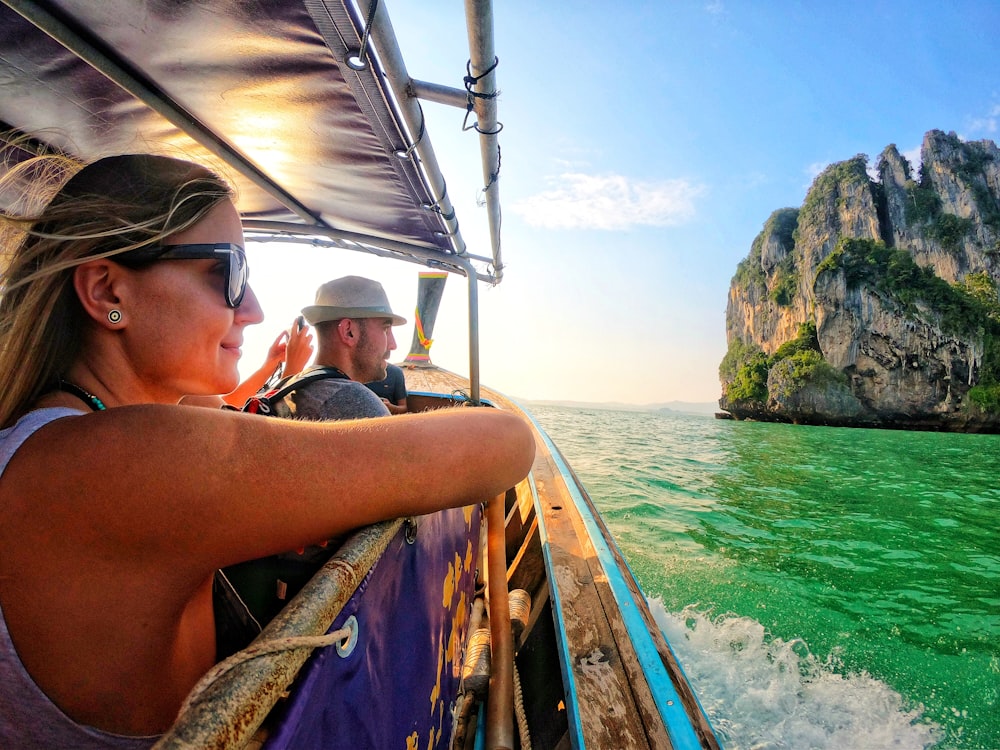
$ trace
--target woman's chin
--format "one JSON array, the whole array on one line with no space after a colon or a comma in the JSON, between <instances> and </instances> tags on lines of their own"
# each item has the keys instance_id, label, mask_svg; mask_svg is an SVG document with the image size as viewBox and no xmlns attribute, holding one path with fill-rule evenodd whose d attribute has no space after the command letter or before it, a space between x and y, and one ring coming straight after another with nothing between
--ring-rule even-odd
<instances>
[{"instance_id":1,"label":"woman's chin","mask_svg":"<svg viewBox=\"0 0 1000 750\"><path fill-rule=\"evenodd\" d=\"M240 383L238 372L231 375L217 378L213 383L209 384L201 395L225 395L230 393L238 387Z\"/></svg>"}]
</instances>

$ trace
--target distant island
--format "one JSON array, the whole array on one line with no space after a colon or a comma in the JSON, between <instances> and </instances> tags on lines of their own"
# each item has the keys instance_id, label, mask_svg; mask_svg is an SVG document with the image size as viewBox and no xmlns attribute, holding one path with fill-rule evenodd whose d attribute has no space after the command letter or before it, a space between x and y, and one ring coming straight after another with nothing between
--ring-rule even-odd
<instances>
[{"instance_id":1,"label":"distant island","mask_svg":"<svg viewBox=\"0 0 1000 750\"><path fill-rule=\"evenodd\" d=\"M619 411L648 412L670 414L714 415L718 410L718 405L713 402L687 402L675 401L653 404L640 405L615 402L593 402L515 399L520 403L530 406L534 405Z\"/></svg>"},{"instance_id":2,"label":"distant island","mask_svg":"<svg viewBox=\"0 0 1000 750\"><path fill-rule=\"evenodd\" d=\"M732 278L726 313L727 352L719 368L723 394L718 405L734 418L830 425L1000 433L1000 152L992 141L965 142L952 133L931 130L924 137L918 174L892 144L879 155L876 180L870 176L865 154L830 166L816 178L800 208L782 208L771 215Z\"/></svg>"}]
</instances>

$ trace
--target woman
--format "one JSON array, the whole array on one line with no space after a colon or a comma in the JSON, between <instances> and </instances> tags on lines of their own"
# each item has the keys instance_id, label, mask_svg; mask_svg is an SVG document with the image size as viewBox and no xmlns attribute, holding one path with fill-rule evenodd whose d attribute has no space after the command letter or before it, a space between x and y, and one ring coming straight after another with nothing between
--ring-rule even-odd
<instances>
[{"instance_id":1,"label":"woman","mask_svg":"<svg viewBox=\"0 0 1000 750\"><path fill-rule=\"evenodd\" d=\"M0 307L0 546L0 747L135 748L170 726L185 695L215 660L211 589L213 571L226 565L299 547L374 521L482 501L506 489L528 473L534 446L528 427L517 417L488 409L340 423L306 423L176 405L182 396L227 393L236 388L243 329L263 318L247 279L240 220L225 183L203 167L165 157L132 155L104 158L76 172L38 216L2 217L24 235L8 252ZM284 464L290 468L276 487L262 481L258 466Z\"/></svg>"}]
</instances>

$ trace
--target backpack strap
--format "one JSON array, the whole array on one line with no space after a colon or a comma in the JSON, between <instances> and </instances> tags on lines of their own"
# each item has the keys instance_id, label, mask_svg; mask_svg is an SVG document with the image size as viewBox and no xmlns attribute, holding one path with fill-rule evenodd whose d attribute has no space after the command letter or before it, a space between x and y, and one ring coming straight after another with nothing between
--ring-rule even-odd
<instances>
[{"instance_id":1,"label":"backpack strap","mask_svg":"<svg viewBox=\"0 0 1000 750\"><path fill-rule=\"evenodd\" d=\"M275 405L281 402L292 392L313 382L326 379L351 379L338 368L317 366L303 371L299 373L282 379L272 388L254 395L246 403L240 411L271 416L274 413Z\"/></svg>"}]
</instances>

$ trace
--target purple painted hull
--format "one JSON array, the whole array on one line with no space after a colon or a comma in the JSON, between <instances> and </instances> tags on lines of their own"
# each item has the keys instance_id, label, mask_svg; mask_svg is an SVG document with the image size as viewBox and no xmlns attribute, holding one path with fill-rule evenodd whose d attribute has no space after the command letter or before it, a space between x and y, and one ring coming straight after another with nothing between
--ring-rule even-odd
<instances>
[{"instance_id":1,"label":"purple painted hull","mask_svg":"<svg viewBox=\"0 0 1000 750\"><path fill-rule=\"evenodd\" d=\"M340 628L352 615L358 621L358 641L351 654L343 658L333 646L315 652L299 674L289 699L277 708L277 721L265 746L266 750L323 748L329 750L368 748L447 748L452 730L452 711L461 675L462 658L477 567L482 513L479 505L419 517L416 542L408 544L404 525L337 618L331 631Z\"/></svg>"}]
</instances>

